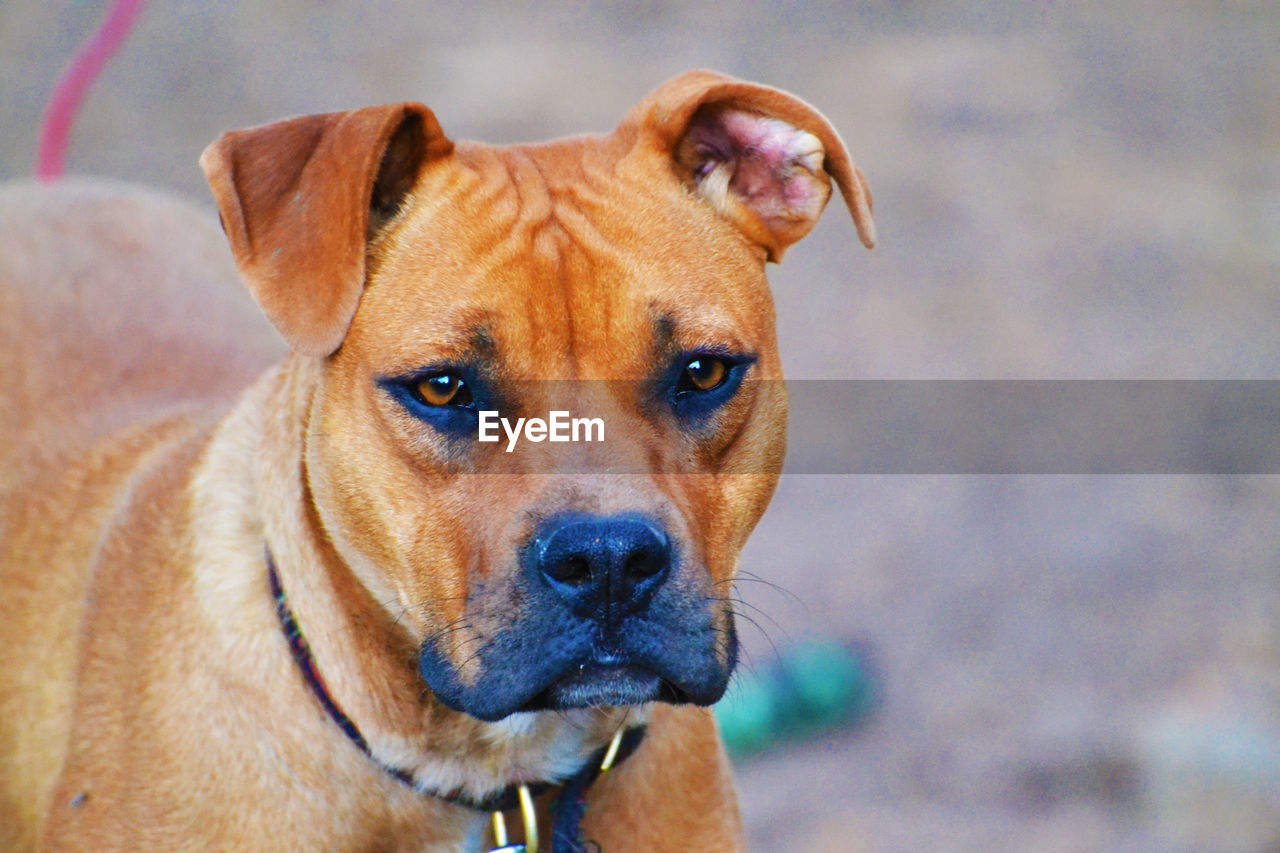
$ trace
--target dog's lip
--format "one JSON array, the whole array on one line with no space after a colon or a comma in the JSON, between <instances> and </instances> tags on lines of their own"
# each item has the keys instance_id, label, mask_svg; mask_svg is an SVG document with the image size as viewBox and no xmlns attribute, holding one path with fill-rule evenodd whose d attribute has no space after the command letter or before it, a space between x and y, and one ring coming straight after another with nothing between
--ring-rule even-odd
<instances>
[{"instance_id":1,"label":"dog's lip","mask_svg":"<svg viewBox=\"0 0 1280 853\"><path fill-rule=\"evenodd\" d=\"M517 712L555 711L597 707L624 707L654 702L707 707L721 699L736 661L736 638L731 617L725 630L714 632L711 619L703 619L695 633L688 625L654 624L652 620L629 620L626 631L611 632L558 611L536 610L509 629L497 632L467 660L475 662L467 677L437 643L427 642L420 648L418 669L424 682L445 707L487 722L497 721ZM722 649L715 641L727 632L728 642Z\"/></svg>"},{"instance_id":2,"label":"dog's lip","mask_svg":"<svg viewBox=\"0 0 1280 853\"><path fill-rule=\"evenodd\" d=\"M610 656L578 665L539 692L521 710L565 710L591 707L636 705L657 700L676 702L682 701L681 691L655 672L645 667L624 662Z\"/></svg>"}]
</instances>

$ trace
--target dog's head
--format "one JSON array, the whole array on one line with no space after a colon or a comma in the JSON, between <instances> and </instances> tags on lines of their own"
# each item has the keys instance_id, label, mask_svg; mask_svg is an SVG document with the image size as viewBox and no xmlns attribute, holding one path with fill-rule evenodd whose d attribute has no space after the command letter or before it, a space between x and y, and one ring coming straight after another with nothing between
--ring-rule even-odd
<instances>
[{"instance_id":1,"label":"dog's head","mask_svg":"<svg viewBox=\"0 0 1280 853\"><path fill-rule=\"evenodd\" d=\"M637 106L612 135L506 148L451 143L427 108L412 103L301 118L221 137L202 157L239 270L263 310L298 356L321 364L308 415L305 470L318 524L353 573L414 637L424 681L445 705L489 721L523 710L670 701L712 704L725 689L737 653L729 591L741 547L773 494L784 451L786 408L764 265L813 228L836 182L868 247L874 239L869 196L840 139L822 115L789 94L695 71L670 81ZM537 428L511 438L517 418L552 420L558 410L564 436L573 439L572 417L589 418L576 442L539 441ZM489 432L497 441L481 442L481 413L490 411Z\"/></svg>"}]
</instances>

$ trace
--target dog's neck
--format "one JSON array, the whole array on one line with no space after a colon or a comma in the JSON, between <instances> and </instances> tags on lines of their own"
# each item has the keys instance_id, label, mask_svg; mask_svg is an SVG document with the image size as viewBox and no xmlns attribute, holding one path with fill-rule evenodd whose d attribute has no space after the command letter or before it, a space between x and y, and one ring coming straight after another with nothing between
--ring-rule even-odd
<instances>
[{"instance_id":1,"label":"dog's neck","mask_svg":"<svg viewBox=\"0 0 1280 853\"><path fill-rule=\"evenodd\" d=\"M521 807L521 800L550 789L562 780L551 780L533 785L519 782L480 800L450 791L433 790L418 783L412 774L400 768L385 764L374 755L359 728L334 700L326 685L302 628L293 612L281 582L275 562L268 547L264 556L271 592L281 626L301 675L331 719L356 747L389 775L416 792L485 813L503 812ZM619 729L609 746L598 750L564 785L584 792L599 774L628 757L642 738L643 726ZM578 837L578 818L572 818L572 837Z\"/></svg>"},{"instance_id":2,"label":"dog's neck","mask_svg":"<svg viewBox=\"0 0 1280 853\"><path fill-rule=\"evenodd\" d=\"M304 451L320 364L292 355L249 390L216 435L205 464L232 464L231 459L253 459L254 469L243 472L245 493L201 496L206 500L223 504L217 516L232 519L240 545L246 589L234 597L246 607L270 608L262 548L264 541L274 554L293 614L308 631L309 643L334 699L359 728L378 762L406 770L417 783L434 790L459 791L479 801L514 784L569 777L621 727L645 723L644 711L617 709L518 714L497 723L485 723L443 707L424 687L417 670L417 642L358 578L327 535L309 500ZM234 441L241 451L246 433L253 436L255 453L220 449L220 441ZM279 635L272 611L270 630ZM254 621L254 632L263 630L259 620Z\"/></svg>"}]
</instances>

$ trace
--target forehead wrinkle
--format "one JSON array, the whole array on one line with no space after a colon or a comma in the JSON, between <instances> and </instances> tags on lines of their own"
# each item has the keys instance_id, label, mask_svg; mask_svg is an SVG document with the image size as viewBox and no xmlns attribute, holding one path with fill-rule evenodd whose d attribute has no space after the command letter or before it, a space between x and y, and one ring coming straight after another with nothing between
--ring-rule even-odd
<instances>
[{"instance_id":1,"label":"forehead wrinkle","mask_svg":"<svg viewBox=\"0 0 1280 853\"><path fill-rule=\"evenodd\" d=\"M613 378L632 374L645 362L649 340L643 333L645 318L635 284L645 280L623 241L612 240L593 218L592 213L608 216L611 212L584 198L578 186L567 185L555 196L553 214L558 251L557 308L564 327L563 351L569 356L568 367L576 377Z\"/></svg>"},{"instance_id":2,"label":"forehead wrinkle","mask_svg":"<svg viewBox=\"0 0 1280 853\"><path fill-rule=\"evenodd\" d=\"M549 152L564 153L571 146L557 143L515 147L504 149L504 162L511 182L519 196L521 238L516 241L518 247L532 247L530 278L526 291L523 317L530 333L522 343L532 357L534 348L541 351L525 365L527 371L549 378L577 378L578 372L577 322L582 305L575 305L574 283L565 251L572 239L560 215L559 195L564 191L562 158L548 156Z\"/></svg>"},{"instance_id":3,"label":"forehead wrinkle","mask_svg":"<svg viewBox=\"0 0 1280 853\"><path fill-rule=\"evenodd\" d=\"M521 146L515 146L501 150L499 160L506 172L509 187L515 192L517 200L515 228L531 232L553 221L554 209L551 189L540 158L533 155L533 149Z\"/></svg>"},{"instance_id":4,"label":"forehead wrinkle","mask_svg":"<svg viewBox=\"0 0 1280 853\"><path fill-rule=\"evenodd\" d=\"M627 186L620 196L618 175L587 141L574 157L557 161L557 175L566 181L555 189L554 216L566 236L566 273L574 276L574 322L579 340L593 340L597 352L608 354L608 364L598 366L608 373L645 374L656 354L681 349L712 347L746 351L758 346L747 341L753 333L743 328L743 294L731 274L742 267L742 260L726 250L707 249L700 239L700 222L687 210L680 192L674 200L662 185ZM729 270L728 277L716 270L722 265ZM665 327L653 319L665 314ZM679 251L686 246L701 254Z\"/></svg>"},{"instance_id":5,"label":"forehead wrinkle","mask_svg":"<svg viewBox=\"0 0 1280 853\"><path fill-rule=\"evenodd\" d=\"M722 285L711 271L693 269L663 270L648 257L635 257L633 249L607 243L597 252L595 240L605 240L589 217L571 205L559 204L556 211L573 224L564 230L568 257L565 265L573 306L571 319L578 360L594 356L599 362L579 366L594 377L637 378L648 375L655 364L663 363L681 351L710 348L746 352L756 348L735 309L732 291Z\"/></svg>"},{"instance_id":6,"label":"forehead wrinkle","mask_svg":"<svg viewBox=\"0 0 1280 853\"><path fill-rule=\"evenodd\" d=\"M554 157L554 215L565 237L566 267L574 293L574 322L579 340L591 340L601 352L608 352L612 363L605 370L633 372L646 367L652 345L649 303L653 293L700 274L699 268L671 269L666 262L684 255L669 251L670 230L681 231L695 223L686 221L683 187L668 188L660 177L637 184L619 173L617 154L599 137L579 137L548 147L561 156Z\"/></svg>"},{"instance_id":7,"label":"forehead wrinkle","mask_svg":"<svg viewBox=\"0 0 1280 853\"><path fill-rule=\"evenodd\" d=\"M389 344L401 353L399 360L438 352L438 359L472 357L501 365L513 375L532 375L548 370L559 372L553 360L563 357L569 299L562 283L563 230L554 218L550 189L536 161L526 151L464 144L459 148L458 176L446 170L424 176L416 190L424 203L390 236L385 268L391 281L381 281L365 295L395 309L413 330L413 340Z\"/></svg>"}]
</instances>

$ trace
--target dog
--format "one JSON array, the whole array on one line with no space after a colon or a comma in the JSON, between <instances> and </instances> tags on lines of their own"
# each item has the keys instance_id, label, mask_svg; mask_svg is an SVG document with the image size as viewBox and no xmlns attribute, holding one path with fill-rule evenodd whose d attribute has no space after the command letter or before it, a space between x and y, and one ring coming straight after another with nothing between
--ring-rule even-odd
<instances>
[{"instance_id":1,"label":"dog","mask_svg":"<svg viewBox=\"0 0 1280 853\"><path fill-rule=\"evenodd\" d=\"M742 546L770 500L784 457L787 408L765 269L814 226L836 185L867 248L875 242L870 193L837 133L816 109L781 91L701 70L668 81L631 110L612 134L501 148L450 141L429 109L413 102L294 119L222 136L200 158L220 214L222 234L186 205L126 187L75 182L0 192L0 436L0 822L10 850L484 850L505 840L489 813L525 807L511 839L567 851L588 840L604 851L737 851L745 845L728 763L709 708L724 692L737 656L729 591ZM609 441L555 447L575 464L548 461L551 443L476 441L478 412L535 416L558 404L542 382L554 379L569 409L589 398Z\"/></svg>"}]
</instances>

